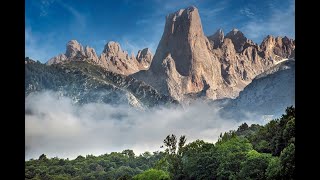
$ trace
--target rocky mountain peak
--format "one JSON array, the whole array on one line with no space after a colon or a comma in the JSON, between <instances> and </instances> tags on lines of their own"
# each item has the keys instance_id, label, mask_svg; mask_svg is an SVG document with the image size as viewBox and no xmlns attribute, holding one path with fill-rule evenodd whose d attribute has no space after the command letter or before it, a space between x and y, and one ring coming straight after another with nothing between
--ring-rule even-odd
<instances>
[{"instance_id":1,"label":"rocky mountain peak","mask_svg":"<svg viewBox=\"0 0 320 180\"><path fill-rule=\"evenodd\" d=\"M292 39L287 38L289 37L274 37L271 35L269 35L265 38L264 38L260 46L262 53L262 54L265 59L269 59L274 61L278 61L283 59L284 58L294 58L295 56L295 41Z\"/></svg>"},{"instance_id":2,"label":"rocky mountain peak","mask_svg":"<svg viewBox=\"0 0 320 180\"><path fill-rule=\"evenodd\" d=\"M57 63L75 60L86 60L91 59L97 64L107 70L119 74L126 75L131 75L136 78L145 82L155 88L160 93L168 95L181 102L192 97L197 97L202 96L209 99L232 98L236 97L243 88L247 85L258 75L277 64L277 61L289 58L294 57L295 45L295 41L287 37L279 37L267 36L259 46L250 40L238 29L233 29L225 35L221 28L212 35L206 38L203 31L200 16L198 10L194 5L167 15L163 34L153 57L152 54L148 48L142 49L135 55L122 50L119 43L111 41L106 44L102 53L98 58L95 53L94 49L87 47L83 48L80 43L74 40L68 42L66 53L53 58L49 63Z\"/></svg>"},{"instance_id":3,"label":"rocky mountain peak","mask_svg":"<svg viewBox=\"0 0 320 180\"><path fill-rule=\"evenodd\" d=\"M148 48L146 48L139 52L137 58L135 56L133 52L130 56L127 52L122 50L120 45L118 42L110 41L105 45L102 54L98 57L94 49L88 46L83 47L77 40L71 40L67 43L66 50L66 54L60 54L50 59L47 63L48 65L68 62L71 61L87 61L93 63L102 67L109 71L125 75L129 75L138 71L148 69L152 60L153 55Z\"/></svg>"},{"instance_id":4,"label":"rocky mountain peak","mask_svg":"<svg viewBox=\"0 0 320 180\"><path fill-rule=\"evenodd\" d=\"M122 50L121 47L119 43L113 41L109 41L105 46L103 52L105 53L110 52L108 53L118 54L120 52L121 54Z\"/></svg>"},{"instance_id":5,"label":"rocky mountain peak","mask_svg":"<svg viewBox=\"0 0 320 180\"><path fill-rule=\"evenodd\" d=\"M168 31L163 34L169 35L184 34L189 33L195 35L201 33L203 34L201 22L198 10L195 6L191 6L185 9L180 9L180 10L170 14L166 17L165 31L167 30Z\"/></svg>"},{"instance_id":6,"label":"rocky mountain peak","mask_svg":"<svg viewBox=\"0 0 320 180\"><path fill-rule=\"evenodd\" d=\"M233 33L234 35L238 33L242 33L242 32L238 30L240 29L234 28L233 28L230 33Z\"/></svg>"},{"instance_id":7,"label":"rocky mountain peak","mask_svg":"<svg viewBox=\"0 0 320 180\"><path fill-rule=\"evenodd\" d=\"M234 28L235 29L233 29L228 33L227 34L225 37L231 39L234 45L236 52L242 52L245 47L246 45L246 47L254 43L252 41L247 39L243 33L239 30Z\"/></svg>"},{"instance_id":8,"label":"rocky mountain peak","mask_svg":"<svg viewBox=\"0 0 320 180\"><path fill-rule=\"evenodd\" d=\"M224 33L222 29L221 28L219 29L212 35L207 38L213 42L213 47L216 48L220 47L222 43L224 40Z\"/></svg>"},{"instance_id":9,"label":"rocky mountain peak","mask_svg":"<svg viewBox=\"0 0 320 180\"><path fill-rule=\"evenodd\" d=\"M232 29L225 37L222 29L217 30L214 34L208 37L204 35L198 10L196 7L192 6L185 9L181 9L166 16L166 21L164 31L152 61L152 63L148 71L141 71L132 75L138 79L142 80L153 86L161 93L167 94L179 101L184 102L191 97L205 96L205 98L214 99L229 97L235 98L242 89L252 81L254 77L273 66L275 62L269 59L264 58L263 51L259 46L249 39L238 29ZM277 39L278 43L276 43L288 52L293 50L294 46L283 44L294 44L294 41L281 38ZM279 57L283 58L288 56L281 51ZM275 42L276 40L269 36L270 41ZM271 48L270 52L277 51L275 48Z\"/></svg>"},{"instance_id":10,"label":"rocky mountain peak","mask_svg":"<svg viewBox=\"0 0 320 180\"><path fill-rule=\"evenodd\" d=\"M149 48L144 48L143 50L139 50L137 54L136 59L139 61L143 60L141 59L144 58L146 56L151 55L152 57L152 54Z\"/></svg>"},{"instance_id":11,"label":"rocky mountain peak","mask_svg":"<svg viewBox=\"0 0 320 180\"><path fill-rule=\"evenodd\" d=\"M134 53L130 53L132 54L130 56L127 51L123 51L119 43L113 41L109 41L105 46L103 52L100 56L100 63L101 61L103 67L110 71L120 74L127 75L143 70L149 69L152 59L153 56L149 49L147 48L144 49L139 51L137 56L135 57Z\"/></svg>"},{"instance_id":12,"label":"rocky mountain peak","mask_svg":"<svg viewBox=\"0 0 320 180\"><path fill-rule=\"evenodd\" d=\"M66 57L71 58L75 57L80 54L83 55L84 55L84 50L82 45L75 40L71 40L67 43L66 54L65 52Z\"/></svg>"},{"instance_id":13,"label":"rocky mountain peak","mask_svg":"<svg viewBox=\"0 0 320 180\"><path fill-rule=\"evenodd\" d=\"M219 69L220 67L218 60L211 56L210 52L212 48L210 42L203 32L200 16L197 7L192 6L185 9L181 9L167 16L164 31L161 39L159 43L154 57L152 63L148 72L140 72L134 75L136 78L143 80L159 90L161 93L168 94L179 101L183 99L184 94L189 94L192 96L203 90L207 86L214 87L203 93L213 98L216 94L214 88L217 87L217 83L222 83L222 79L218 77L220 73Z\"/></svg>"},{"instance_id":14,"label":"rocky mountain peak","mask_svg":"<svg viewBox=\"0 0 320 180\"><path fill-rule=\"evenodd\" d=\"M192 61L197 61L197 58L192 57L191 48L192 42L199 42L195 47L199 47L199 43L204 47L206 43L204 37L205 37L203 32L200 18L199 13L197 8L193 6L187 7L189 8L179 10L174 13L170 14L166 17L166 21L163 35L159 44L151 67L153 72L159 72L162 62L167 56L170 52L172 57L175 61L177 70L180 74L185 76L189 74L191 69Z\"/></svg>"},{"instance_id":15,"label":"rocky mountain peak","mask_svg":"<svg viewBox=\"0 0 320 180\"><path fill-rule=\"evenodd\" d=\"M263 45L265 45L274 43L275 39L272 35L268 35L263 39L262 44Z\"/></svg>"},{"instance_id":16,"label":"rocky mountain peak","mask_svg":"<svg viewBox=\"0 0 320 180\"><path fill-rule=\"evenodd\" d=\"M150 50L149 48L144 48L143 50L139 50L136 57L137 61L140 63L141 67L141 69L148 69L150 66L153 56L153 55Z\"/></svg>"},{"instance_id":17,"label":"rocky mountain peak","mask_svg":"<svg viewBox=\"0 0 320 180\"><path fill-rule=\"evenodd\" d=\"M70 40L67 44L66 46L66 50L65 54L60 54L48 60L47 64L49 65L54 64L62 63L70 61L78 61L91 60L95 62L98 62L99 60L94 49L87 46L85 48L76 40Z\"/></svg>"},{"instance_id":18,"label":"rocky mountain peak","mask_svg":"<svg viewBox=\"0 0 320 180\"><path fill-rule=\"evenodd\" d=\"M87 59L88 57L88 59L93 61L97 63L99 62L99 59L94 49L88 46L87 45L84 49L84 52L86 56Z\"/></svg>"}]
</instances>

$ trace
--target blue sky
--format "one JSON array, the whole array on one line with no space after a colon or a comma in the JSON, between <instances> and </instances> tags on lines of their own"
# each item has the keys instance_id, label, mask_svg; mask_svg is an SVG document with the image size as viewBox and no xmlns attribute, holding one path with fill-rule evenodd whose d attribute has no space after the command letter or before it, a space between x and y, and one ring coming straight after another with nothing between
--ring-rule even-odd
<instances>
[{"instance_id":1,"label":"blue sky","mask_svg":"<svg viewBox=\"0 0 320 180\"><path fill-rule=\"evenodd\" d=\"M295 36L294 22L295 10L294 0L194 0L113 0L115 1L107 0L102 1L94 0L26 0L25 3L25 55L33 59L45 62L50 58L58 54L65 52L66 43L71 39L75 39L83 45L87 45L94 48L99 56L105 44L109 41L115 41L119 42L123 50L136 54L138 50L148 46L154 54L163 31L166 15L191 5L198 7L203 27L204 32L207 36L213 34L217 29L222 28L226 34L233 28L237 28L243 32L248 38L259 44L260 44L263 38L269 34L276 36L287 36L291 38Z\"/></svg>"}]
</instances>

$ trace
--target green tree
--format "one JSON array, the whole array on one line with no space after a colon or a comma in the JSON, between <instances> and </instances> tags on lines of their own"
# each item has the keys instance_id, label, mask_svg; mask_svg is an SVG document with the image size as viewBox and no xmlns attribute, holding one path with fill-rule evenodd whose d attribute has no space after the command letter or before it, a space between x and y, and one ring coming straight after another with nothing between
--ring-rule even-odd
<instances>
[{"instance_id":1,"label":"green tree","mask_svg":"<svg viewBox=\"0 0 320 180\"><path fill-rule=\"evenodd\" d=\"M266 177L268 180L281 179L281 175L280 173L281 169L280 158L278 157L272 157L272 158L269 163L266 171Z\"/></svg>"},{"instance_id":2,"label":"green tree","mask_svg":"<svg viewBox=\"0 0 320 180\"><path fill-rule=\"evenodd\" d=\"M164 171L160 170L152 169L148 169L150 170L144 171L144 172L133 177L134 180L170 180L170 177L168 173Z\"/></svg>"},{"instance_id":3,"label":"green tree","mask_svg":"<svg viewBox=\"0 0 320 180\"><path fill-rule=\"evenodd\" d=\"M170 171L169 170L169 167L170 165L167 159L167 157L164 157L162 158L156 162L155 167L154 165L154 169L158 170L162 170L166 172Z\"/></svg>"},{"instance_id":4,"label":"green tree","mask_svg":"<svg viewBox=\"0 0 320 180\"><path fill-rule=\"evenodd\" d=\"M240 125L237 131L241 132L245 131L249 129L249 125L248 127L247 123L244 123Z\"/></svg>"},{"instance_id":5,"label":"green tree","mask_svg":"<svg viewBox=\"0 0 320 180\"><path fill-rule=\"evenodd\" d=\"M263 139L264 140L260 140L254 147L254 150L255 148L258 152L265 153L270 153L271 151L270 145L269 142Z\"/></svg>"},{"instance_id":6,"label":"green tree","mask_svg":"<svg viewBox=\"0 0 320 180\"><path fill-rule=\"evenodd\" d=\"M241 169L239 175L240 178L243 179L253 180L257 179L264 180L266 179L266 171L268 167L269 163L271 159L271 155L269 154L260 153L254 150L252 150L247 153L247 156L245 161L241 163Z\"/></svg>"},{"instance_id":7,"label":"green tree","mask_svg":"<svg viewBox=\"0 0 320 180\"><path fill-rule=\"evenodd\" d=\"M123 150L122 153L123 154L132 159L133 158L135 157L135 152L134 154L133 150L127 149L125 150Z\"/></svg>"},{"instance_id":8,"label":"green tree","mask_svg":"<svg viewBox=\"0 0 320 180\"><path fill-rule=\"evenodd\" d=\"M35 167L32 165L28 166L26 166L25 171L25 178L30 179L34 178L36 175Z\"/></svg>"},{"instance_id":9,"label":"green tree","mask_svg":"<svg viewBox=\"0 0 320 180\"><path fill-rule=\"evenodd\" d=\"M241 163L245 161L246 160L246 156L249 151L253 150L252 145L247 139L238 137L236 135L229 138L229 135L227 135L229 139L222 137L222 141L216 144L217 152L216 150L218 164L217 173L216 175L217 179L238 179L238 175L237 175L240 171L241 167Z\"/></svg>"},{"instance_id":10,"label":"green tree","mask_svg":"<svg viewBox=\"0 0 320 180\"><path fill-rule=\"evenodd\" d=\"M196 140L184 146L182 161L183 163L183 173L187 178L192 179L199 179L203 180L210 179L215 179L215 177L217 166L216 150L214 146L214 144L205 142L202 140Z\"/></svg>"},{"instance_id":11,"label":"green tree","mask_svg":"<svg viewBox=\"0 0 320 180\"><path fill-rule=\"evenodd\" d=\"M43 154L39 156L39 161L47 161L48 159L45 154Z\"/></svg>"},{"instance_id":12,"label":"green tree","mask_svg":"<svg viewBox=\"0 0 320 180\"><path fill-rule=\"evenodd\" d=\"M186 141L186 137L184 135L179 137L179 144L175 135L173 133L172 135L168 135L164 140L164 144L167 148L166 147L165 151L167 154L167 160L169 163L169 168L170 175L172 178L173 179L180 179L184 177L183 172L182 162L182 158L183 148ZM178 150L177 147L177 142L178 144Z\"/></svg>"},{"instance_id":13,"label":"green tree","mask_svg":"<svg viewBox=\"0 0 320 180\"><path fill-rule=\"evenodd\" d=\"M295 171L295 145L292 143L291 143L282 151L280 156L281 172L282 177L284 177L287 179L294 179L295 177L296 172Z\"/></svg>"},{"instance_id":14,"label":"green tree","mask_svg":"<svg viewBox=\"0 0 320 180\"><path fill-rule=\"evenodd\" d=\"M295 117L290 117L289 121L286 123L285 128L283 132L283 137L286 143L287 144L291 143L295 143Z\"/></svg>"}]
</instances>

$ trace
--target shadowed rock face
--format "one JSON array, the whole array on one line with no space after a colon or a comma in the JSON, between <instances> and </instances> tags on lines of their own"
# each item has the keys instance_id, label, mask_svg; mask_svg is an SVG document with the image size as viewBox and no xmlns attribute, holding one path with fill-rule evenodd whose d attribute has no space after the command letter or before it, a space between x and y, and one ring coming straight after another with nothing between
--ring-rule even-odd
<instances>
[{"instance_id":1,"label":"shadowed rock face","mask_svg":"<svg viewBox=\"0 0 320 180\"><path fill-rule=\"evenodd\" d=\"M72 102L77 104L98 103L103 103L115 105L126 104L130 105L139 109L144 109L160 105L164 105L168 106L173 105L178 105L178 103L170 97L165 95L160 94L152 87L131 77L117 74L106 70L103 68L87 62L85 61L72 61L69 63L60 64L49 66L34 61L26 58L25 63L26 76L25 79L25 97L33 93L50 90L51 91L57 92L61 95L69 97L74 101Z\"/></svg>"},{"instance_id":2,"label":"shadowed rock face","mask_svg":"<svg viewBox=\"0 0 320 180\"><path fill-rule=\"evenodd\" d=\"M266 42L259 46L245 37L243 33L237 29L234 29L225 36L221 29L207 38L203 33L200 16L196 7L192 6L185 9L180 10L167 16L164 31L161 39L158 45L156 52L149 70L136 73L133 76L150 84L162 93L170 95L179 101L188 101L187 99L195 94L200 94L206 98L211 99L218 99L227 97L235 98L244 87L250 83L253 78L271 67L275 65L276 61L286 58L289 54L294 57L294 44L293 40L276 38L281 39L281 43ZM273 60L265 57L270 54L277 54L281 59ZM267 55L264 55L265 51Z\"/></svg>"},{"instance_id":3,"label":"shadowed rock face","mask_svg":"<svg viewBox=\"0 0 320 180\"><path fill-rule=\"evenodd\" d=\"M139 50L137 55L136 58L141 66L140 69L143 70L147 70L150 66L153 56L149 48L146 48L142 50Z\"/></svg>"},{"instance_id":4,"label":"shadowed rock face","mask_svg":"<svg viewBox=\"0 0 320 180\"><path fill-rule=\"evenodd\" d=\"M132 54L130 57L127 52L122 50L120 44L116 42L111 41L106 44L102 53L99 57L97 55L94 49L90 47L86 46L85 48L79 43L75 40L72 40L67 43L66 50L66 54L61 54L57 56L50 59L47 63L49 65L68 62L73 61L87 61L98 65L104 68L109 71L124 75L129 75L139 71L148 69L152 60L153 55L148 48L143 49L143 50L138 52L137 58Z\"/></svg>"},{"instance_id":5,"label":"shadowed rock face","mask_svg":"<svg viewBox=\"0 0 320 180\"><path fill-rule=\"evenodd\" d=\"M221 110L222 115L231 116L227 118L239 118L246 117L247 112L257 113L260 117L264 115L273 115L276 117L280 117L283 112L288 106L295 105L295 60L289 60L284 62L283 62L276 65L264 72L254 78L251 83L247 86L240 92L238 97L234 99L227 100L223 107L222 112Z\"/></svg>"},{"instance_id":6,"label":"shadowed rock face","mask_svg":"<svg viewBox=\"0 0 320 180\"><path fill-rule=\"evenodd\" d=\"M222 42L223 44L224 38L224 31L223 33L222 29L219 29L217 32L212 35L208 37L209 41L211 41L213 44L213 48L217 48L221 47Z\"/></svg>"},{"instance_id":7,"label":"shadowed rock face","mask_svg":"<svg viewBox=\"0 0 320 180\"><path fill-rule=\"evenodd\" d=\"M239 53L243 51L243 50L251 45L254 45L254 43L250 40L246 38L242 32L237 29L233 29L233 30L229 32L226 36L226 38L232 39L231 40L234 45L234 47L237 53Z\"/></svg>"}]
</instances>

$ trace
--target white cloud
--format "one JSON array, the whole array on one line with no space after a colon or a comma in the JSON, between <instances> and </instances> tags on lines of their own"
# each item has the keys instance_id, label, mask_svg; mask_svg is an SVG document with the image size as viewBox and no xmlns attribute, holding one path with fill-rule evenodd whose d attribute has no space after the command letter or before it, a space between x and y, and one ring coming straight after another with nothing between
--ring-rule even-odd
<instances>
[{"instance_id":1,"label":"white cloud","mask_svg":"<svg viewBox=\"0 0 320 180\"><path fill-rule=\"evenodd\" d=\"M48 11L49 7L50 9L51 4L52 4L56 1L54 0L41 0L40 7L40 16L47 16L49 12Z\"/></svg>"},{"instance_id":2,"label":"white cloud","mask_svg":"<svg viewBox=\"0 0 320 180\"><path fill-rule=\"evenodd\" d=\"M30 94L26 99L25 132L26 151L25 159L36 158L43 153L51 157L75 158L79 155L83 155L92 154L97 155L107 153L114 151L121 151L128 148L133 150L137 154L147 151L155 151L160 150L164 138L169 134L186 135L188 142L198 139L202 139L209 142L215 142L221 132L237 128L241 123L230 119L224 119L219 116L215 107L200 103L184 108L175 107L171 108L159 107L145 111L141 111L131 108L126 105L114 106L103 104L92 103L80 106L72 104L72 101L68 98L59 96L51 92L46 92L37 94ZM253 122L248 119L249 124Z\"/></svg>"},{"instance_id":3,"label":"white cloud","mask_svg":"<svg viewBox=\"0 0 320 180\"><path fill-rule=\"evenodd\" d=\"M240 9L240 12L241 14L246 16L250 18L252 18L256 15L247 7L246 7L242 9Z\"/></svg>"},{"instance_id":4,"label":"white cloud","mask_svg":"<svg viewBox=\"0 0 320 180\"><path fill-rule=\"evenodd\" d=\"M211 18L217 16L219 13L225 9L225 6L220 6L216 7L212 9L213 8L208 9L204 8L205 9L201 9L199 13L200 13L206 18Z\"/></svg>"},{"instance_id":5,"label":"white cloud","mask_svg":"<svg viewBox=\"0 0 320 180\"><path fill-rule=\"evenodd\" d=\"M284 9L279 9L275 8L271 10L271 16L267 19L254 19L245 24L242 28L241 28L244 33L250 39L252 39L258 43L257 41L261 42L263 38L270 34L276 36L285 36L285 35L291 38L294 38L295 34L295 10L294 1L292 1L288 8Z\"/></svg>"}]
</instances>

